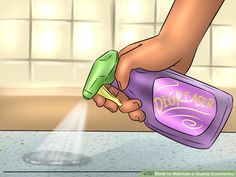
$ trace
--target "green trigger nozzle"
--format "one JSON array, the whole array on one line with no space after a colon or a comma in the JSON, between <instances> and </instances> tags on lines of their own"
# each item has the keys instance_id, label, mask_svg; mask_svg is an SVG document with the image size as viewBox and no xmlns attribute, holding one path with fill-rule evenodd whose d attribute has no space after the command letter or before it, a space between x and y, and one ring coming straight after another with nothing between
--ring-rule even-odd
<instances>
[{"instance_id":1,"label":"green trigger nozzle","mask_svg":"<svg viewBox=\"0 0 236 177\"><path fill-rule=\"evenodd\" d=\"M120 100L110 93L110 91L103 85L107 84L111 84L115 79L115 73L117 66L119 58L118 56L118 52L114 50L110 50L98 58L94 63L91 69L83 89L83 97L88 100L95 96L97 94L98 94L114 102L119 106L123 105L122 104Z\"/></svg>"}]
</instances>

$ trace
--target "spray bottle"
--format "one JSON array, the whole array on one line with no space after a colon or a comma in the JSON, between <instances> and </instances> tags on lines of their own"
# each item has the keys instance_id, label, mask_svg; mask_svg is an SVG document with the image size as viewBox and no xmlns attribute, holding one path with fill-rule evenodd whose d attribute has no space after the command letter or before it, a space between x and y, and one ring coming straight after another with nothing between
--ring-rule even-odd
<instances>
[{"instance_id":1,"label":"spray bottle","mask_svg":"<svg viewBox=\"0 0 236 177\"><path fill-rule=\"evenodd\" d=\"M148 71L141 69L135 69L131 71L129 83L124 92L130 99L138 99L142 101L142 105L141 110L145 112L146 116L145 123L147 127L175 141L194 148L203 149L210 148L217 138L222 130L231 112L233 104L233 99L231 95L225 92L207 84L169 69L161 71ZM83 90L83 97L88 100L92 98L96 94L101 95L107 99L111 100L119 106L122 106L121 101L114 96L106 89L105 84L110 84L115 87L118 88L117 82L115 78L115 73L119 58L117 51L111 50L99 57L93 65L88 77Z\"/></svg>"}]
</instances>

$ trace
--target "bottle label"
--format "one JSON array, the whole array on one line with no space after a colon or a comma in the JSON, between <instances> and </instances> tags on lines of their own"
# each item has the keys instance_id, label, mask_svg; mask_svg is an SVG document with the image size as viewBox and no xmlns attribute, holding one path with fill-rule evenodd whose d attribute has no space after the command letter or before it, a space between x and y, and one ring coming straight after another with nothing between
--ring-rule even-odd
<instances>
[{"instance_id":1,"label":"bottle label","mask_svg":"<svg viewBox=\"0 0 236 177\"><path fill-rule=\"evenodd\" d=\"M158 121L167 126L176 130L190 135L197 136L203 133L210 125L216 115L216 111L217 105L215 96L211 93L198 87L189 84L181 81L170 78L159 78L154 81L153 96L153 105L154 109L155 117Z\"/></svg>"}]
</instances>

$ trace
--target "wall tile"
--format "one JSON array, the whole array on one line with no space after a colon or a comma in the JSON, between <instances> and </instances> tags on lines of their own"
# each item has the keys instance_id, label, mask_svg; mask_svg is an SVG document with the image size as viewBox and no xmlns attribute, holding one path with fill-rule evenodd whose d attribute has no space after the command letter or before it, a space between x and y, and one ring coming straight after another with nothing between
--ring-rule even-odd
<instances>
[{"instance_id":1,"label":"wall tile","mask_svg":"<svg viewBox=\"0 0 236 177\"><path fill-rule=\"evenodd\" d=\"M111 32L109 28L108 29L106 25L97 23L80 22L76 22L75 24L74 22L74 38L73 42L74 42L73 46L74 56L75 59L86 60L93 60L100 56L103 52L104 53L112 48L111 43Z\"/></svg>"},{"instance_id":2,"label":"wall tile","mask_svg":"<svg viewBox=\"0 0 236 177\"><path fill-rule=\"evenodd\" d=\"M111 20L111 4L110 0L74 0L74 19L77 20L88 20L104 22L110 22Z\"/></svg>"},{"instance_id":3,"label":"wall tile","mask_svg":"<svg viewBox=\"0 0 236 177\"><path fill-rule=\"evenodd\" d=\"M162 25L156 25L156 35L158 35L161 29Z\"/></svg>"},{"instance_id":4,"label":"wall tile","mask_svg":"<svg viewBox=\"0 0 236 177\"><path fill-rule=\"evenodd\" d=\"M120 25L117 30L116 37L116 48L119 50L128 45L135 42L146 39L147 38L154 36L154 27L151 25Z\"/></svg>"},{"instance_id":5,"label":"wall tile","mask_svg":"<svg viewBox=\"0 0 236 177\"><path fill-rule=\"evenodd\" d=\"M158 22L164 22L166 17L169 12L174 1L175 0L157 0L157 4L156 2L157 8L156 6L157 12L157 17L156 17Z\"/></svg>"},{"instance_id":6,"label":"wall tile","mask_svg":"<svg viewBox=\"0 0 236 177\"><path fill-rule=\"evenodd\" d=\"M233 27L229 26L217 26L213 27L213 65L228 66L236 66L236 59L235 61L236 56L236 52L235 48L236 44L236 29Z\"/></svg>"},{"instance_id":7,"label":"wall tile","mask_svg":"<svg viewBox=\"0 0 236 177\"><path fill-rule=\"evenodd\" d=\"M218 13L212 23L215 24L232 24L236 25L236 17L235 19L236 12L235 14L236 1L234 0L228 0L224 1L224 2L222 6L218 12Z\"/></svg>"},{"instance_id":8,"label":"wall tile","mask_svg":"<svg viewBox=\"0 0 236 177\"><path fill-rule=\"evenodd\" d=\"M210 68L208 67L196 67L192 66L187 73L187 75L192 77L196 79L206 83L211 84L211 75Z\"/></svg>"},{"instance_id":9,"label":"wall tile","mask_svg":"<svg viewBox=\"0 0 236 177\"><path fill-rule=\"evenodd\" d=\"M74 27L73 46L70 46L71 26L71 22L49 21L33 21L32 38L32 57L46 59L71 59L71 47L73 47L73 53L74 59L83 60L94 60L108 50L112 48L111 20L112 8L112 0L73 0L74 4L74 19L84 21L98 21L98 23L91 22L75 22ZM154 11L156 7L157 13L156 15L157 22L164 22L174 0L158 0L155 7L155 0L116 0L116 23L115 48L119 50L130 44L153 36L155 26L157 35L162 25L130 25L121 23L139 23L154 22ZM213 48L212 52L213 56L213 65L218 66L236 66L236 51L234 46L236 46L236 23L235 12L236 0L227 0L223 5L213 22L213 33ZM33 84L55 86L83 86L93 63L41 62L33 61L32 66ZM208 31L204 37L198 49L192 66L187 74L204 82L218 86L236 87L232 76L236 75L236 69L228 67L215 67L211 68L207 67L197 67L196 65L210 65L210 35ZM29 22L21 20L19 21L13 20L9 21L3 20L0 23L0 59L21 58L29 58ZM70 20L72 15L72 0L32 0L33 18ZM9 62L0 62L0 86L28 84L29 73L28 62ZM29 0L0 0L0 18L29 18ZM232 26L220 26L218 25L228 24ZM211 79L211 70L212 68L212 82Z\"/></svg>"},{"instance_id":10,"label":"wall tile","mask_svg":"<svg viewBox=\"0 0 236 177\"><path fill-rule=\"evenodd\" d=\"M5 86L3 87L12 86L23 86L27 84L28 84L29 78L29 73L28 62L20 62L22 61L12 62L8 61L6 62L0 62L0 86Z\"/></svg>"},{"instance_id":11,"label":"wall tile","mask_svg":"<svg viewBox=\"0 0 236 177\"><path fill-rule=\"evenodd\" d=\"M52 19L71 19L72 1L73 0L32 0L32 16L33 18Z\"/></svg>"},{"instance_id":12,"label":"wall tile","mask_svg":"<svg viewBox=\"0 0 236 177\"><path fill-rule=\"evenodd\" d=\"M212 71L213 75L212 76L212 80L213 84L217 87L236 87L235 77L236 75L236 68L222 68L218 67L220 68L213 68Z\"/></svg>"},{"instance_id":13,"label":"wall tile","mask_svg":"<svg viewBox=\"0 0 236 177\"><path fill-rule=\"evenodd\" d=\"M40 58L59 59L63 59L70 58L70 34L71 24L68 22L43 21L42 21L34 21L33 23L32 38L32 57L35 58Z\"/></svg>"},{"instance_id":14,"label":"wall tile","mask_svg":"<svg viewBox=\"0 0 236 177\"><path fill-rule=\"evenodd\" d=\"M210 34L209 30L208 30L202 40L199 46L194 58L193 65L209 65L210 63Z\"/></svg>"},{"instance_id":15,"label":"wall tile","mask_svg":"<svg viewBox=\"0 0 236 177\"><path fill-rule=\"evenodd\" d=\"M4 21L0 21L0 58L28 58L29 38L29 22L21 20L6 20Z\"/></svg>"},{"instance_id":16,"label":"wall tile","mask_svg":"<svg viewBox=\"0 0 236 177\"><path fill-rule=\"evenodd\" d=\"M66 86L72 83L73 83L73 65L72 63L58 62L32 62L32 76L33 84L42 84L46 86Z\"/></svg>"},{"instance_id":17,"label":"wall tile","mask_svg":"<svg viewBox=\"0 0 236 177\"><path fill-rule=\"evenodd\" d=\"M29 4L30 6L29 0L0 0L0 18L29 18Z\"/></svg>"},{"instance_id":18,"label":"wall tile","mask_svg":"<svg viewBox=\"0 0 236 177\"><path fill-rule=\"evenodd\" d=\"M154 22L154 12L155 0L118 0L116 5L117 21L120 22Z\"/></svg>"},{"instance_id":19,"label":"wall tile","mask_svg":"<svg viewBox=\"0 0 236 177\"><path fill-rule=\"evenodd\" d=\"M92 62L90 63L74 63L74 76L75 82L74 80L74 85L81 87L83 87L86 81L88 75L90 71L93 64Z\"/></svg>"}]
</instances>

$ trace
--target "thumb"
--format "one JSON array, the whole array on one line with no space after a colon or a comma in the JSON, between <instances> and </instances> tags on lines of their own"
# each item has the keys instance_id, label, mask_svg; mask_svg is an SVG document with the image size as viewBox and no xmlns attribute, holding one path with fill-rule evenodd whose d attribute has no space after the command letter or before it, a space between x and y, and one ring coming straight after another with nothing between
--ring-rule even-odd
<instances>
[{"instance_id":1,"label":"thumb","mask_svg":"<svg viewBox=\"0 0 236 177\"><path fill-rule=\"evenodd\" d=\"M122 90L124 90L127 86L129 82L129 78L131 70L133 69L132 60L129 56L130 55L123 55L122 57L121 55L117 68L116 73L116 77L119 89Z\"/></svg>"}]
</instances>

